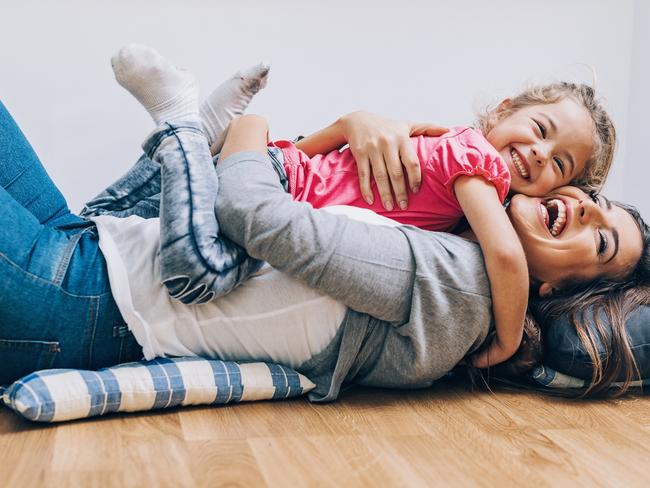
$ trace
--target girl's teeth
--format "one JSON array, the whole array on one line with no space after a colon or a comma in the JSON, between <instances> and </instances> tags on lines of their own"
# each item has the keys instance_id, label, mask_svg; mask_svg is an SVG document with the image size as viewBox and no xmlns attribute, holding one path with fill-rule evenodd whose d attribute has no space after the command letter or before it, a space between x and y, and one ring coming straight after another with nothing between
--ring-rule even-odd
<instances>
[{"instance_id":1,"label":"girl's teeth","mask_svg":"<svg viewBox=\"0 0 650 488\"><path fill-rule=\"evenodd\" d=\"M528 179L529 177L528 171L527 171L518 154L514 149L511 149L511 157L514 165L517 170L522 177L523 178Z\"/></svg>"}]
</instances>

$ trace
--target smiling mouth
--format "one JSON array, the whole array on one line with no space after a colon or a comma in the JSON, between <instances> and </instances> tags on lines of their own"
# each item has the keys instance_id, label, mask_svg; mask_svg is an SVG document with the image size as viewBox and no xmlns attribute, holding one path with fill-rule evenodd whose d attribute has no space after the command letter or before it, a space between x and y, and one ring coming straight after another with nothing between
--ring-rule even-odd
<instances>
[{"instance_id":1,"label":"smiling mouth","mask_svg":"<svg viewBox=\"0 0 650 488\"><path fill-rule=\"evenodd\" d=\"M513 164L522 178L529 179L530 175L524 163L521 159L518 153L513 149L511 149L510 152Z\"/></svg>"},{"instance_id":2,"label":"smiling mouth","mask_svg":"<svg viewBox=\"0 0 650 488\"><path fill-rule=\"evenodd\" d=\"M558 237L565 229L567 220L567 210L566 205L561 199L550 199L542 203L544 222L550 232L554 237Z\"/></svg>"}]
</instances>

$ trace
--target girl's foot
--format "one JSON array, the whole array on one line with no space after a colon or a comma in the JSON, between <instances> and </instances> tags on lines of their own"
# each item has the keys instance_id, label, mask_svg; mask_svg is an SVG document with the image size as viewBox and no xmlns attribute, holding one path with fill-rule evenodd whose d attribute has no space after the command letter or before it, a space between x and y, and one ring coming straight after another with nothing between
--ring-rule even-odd
<instances>
[{"instance_id":1,"label":"girl's foot","mask_svg":"<svg viewBox=\"0 0 650 488\"><path fill-rule=\"evenodd\" d=\"M164 58L154 49L143 45L131 44L122 48L112 57L111 62L117 81L139 101L149 113L157 124L167 121L173 121L195 119L198 115L198 86L195 78L190 72L177 68Z\"/></svg>"},{"instance_id":2,"label":"girl's foot","mask_svg":"<svg viewBox=\"0 0 650 488\"><path fill-rule=\"evenodd\" d=\"M238 72L215 89L200 106L200 114L203 130L214 152L219 149L223 141L224 132L230 121L235 117L243 114L253 97L258 91L266 86L269 71L270 67L262 62L252 67Z\"/></svg>"}]
</instances>

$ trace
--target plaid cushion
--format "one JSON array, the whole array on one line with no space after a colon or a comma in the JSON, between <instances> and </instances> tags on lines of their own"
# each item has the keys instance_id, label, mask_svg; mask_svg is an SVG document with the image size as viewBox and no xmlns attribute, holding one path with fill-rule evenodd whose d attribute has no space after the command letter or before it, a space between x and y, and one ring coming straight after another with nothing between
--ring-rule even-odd
<instances>
[{"instance_id":1,"label":"plaid cushion","mask_svg":"<svg viewBox=\"0 0 650 488\"><path fill-rule=\"evenodd\" d=\"M45 370L28 375L10 385L1 393L3 402L10 408L27 419L40 422L54 422L103 415L113 412L130 412L189 405L210 404L223 404L233 402L287 398L302 395L316 386L306 377L287 367L268 363L239 363L198 358L174 358L129 363L93 371L62 369Z\"/></svg>"}]
</instances>

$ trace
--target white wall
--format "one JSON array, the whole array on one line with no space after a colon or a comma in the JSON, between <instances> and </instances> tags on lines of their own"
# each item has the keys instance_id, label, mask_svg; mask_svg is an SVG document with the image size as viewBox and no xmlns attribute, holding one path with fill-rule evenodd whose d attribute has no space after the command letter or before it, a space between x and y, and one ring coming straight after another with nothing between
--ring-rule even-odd
<instances>
[{"instance_id":1,"label":"white wall","mask_svg":"<svg viewBox=\"0 0 650 488\"><path fill-rule=\"evenodd\" d=\"M620 198L624 201L635 204L646 218L650 221L650 193L647 188L650 183L650 159L648 155L648 133L650 126L650 58L647 53L650 45L650 3L646 0L636 0L634 16L634 31L629 98L629 110L627 120L627 132L621 135L627 143L625 152L624 193Z\"/></svg>"},{"instance_id":2,"label":"white wall","mask_svg":"<svg viewBox=\"0 0 650 488\"><path fill-rule=\"evenodd\" d=\"M365 108L391 116L451 124L472 123L474 108L513 94L526 83L569 77L591 83L590 65L597 71L599 92L604 96L621 134L627 134L629 90L641 90L630 81L635 1L547 0L543 2L514 0L448 2L425 0L404 1L360 0L313 2L302 0L185 1L151 0L116 0L109 2L83 0L33 1L0 0L3 21L0 33L0 96L24 129L53 178L75 209L126 170L139 154L139 145L152 126L147 114L113 81L108 58L122 44L136 42L151 44L179 65L195 70L205 92L239 67L264 59L273 64L269 87L255 101L251 110L268 116L274 136L283 137L313 131L352 109ZM623 182L636 186L635 178L624 179L625 162L620 157L608 187L610 196L625 199L629 193ZM622 146L631 161L636 146Z\"/></svg>"}]
</instances>

